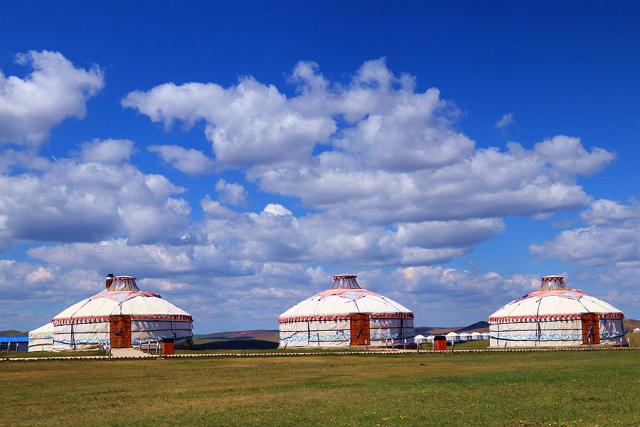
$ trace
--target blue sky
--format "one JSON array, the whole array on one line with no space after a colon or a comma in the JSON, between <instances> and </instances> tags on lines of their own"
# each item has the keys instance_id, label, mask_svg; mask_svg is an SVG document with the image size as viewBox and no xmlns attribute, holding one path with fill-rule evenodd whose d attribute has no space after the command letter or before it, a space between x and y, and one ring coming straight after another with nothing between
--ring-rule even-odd
<instances>
[{"instance_id":1,"label":"blue sky","mask_svg":"<svg viewBox=\"0 0 640 427\"><path fill-rule=\"evenodd\" d=\"M535 288L541 275L565 274L570 285L608 301L632 318L640 318L640 213L638 172L640 119L640 6L635 2L434 2L393 4L381 2L194 2L185 6L167 2L32 2L4 2L0 25L0 329L32 330L71 304L100 291L105 274L135 275L141 288L159 293L194 315L196 333L257 328L276 329L278 315L297 302L330 286L332 274L356 273L361 286L383 293L415 311L417 325L462 325L485 319L501 306Z\"/></svg>"}]
</instances>

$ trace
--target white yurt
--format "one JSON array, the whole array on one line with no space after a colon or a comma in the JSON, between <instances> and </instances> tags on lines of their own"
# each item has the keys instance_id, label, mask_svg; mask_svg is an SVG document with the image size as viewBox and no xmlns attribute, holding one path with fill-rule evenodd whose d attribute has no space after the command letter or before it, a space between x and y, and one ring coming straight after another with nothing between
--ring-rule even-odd
<instances>
[{"instance_id":1,"label":"white yurt","mask_svg":"<svg viewBox=\"0 0 640 427\"><path fill-rule=\"evenodd\" d=\"M135 277L125 276L114 277L111 273L107 277L105 290L68 308L52 319L53 329L52 351L95 349L105 345L113 348L134 347L158 342L164 339L173 339L175 346L192 342L192 317L186 312L154 293L141 291L137 286ZM37 346L32 349L30 345L30 351L37 351Z\"/></svg>"},{"instance_id":2,"label":"white yurt","mask_svg":"<svg viewBox=\"0 0 640 427\"><path fill-rule=\"evenodd\" d=\"M457 333L452 331L453 332L450 332L445 335L447 341L450 342L454 343L459 342L460 337L459 336Z\"/></svg>"},{"instance_id":3,"label":"white yurt","mask_svg":"<svg viewBox=\"0 0 640 427\"><path fill-rule=\"evenodd\" d=\"M29 339L28 351L32 352L35 351L52 351L53 343L54 328L53 323L50 322L28 333L28 341Z\"/></svg>"},{"instance_id":4,"label":"white yurt","mask_svg":"<svg viewBox=\"0 0 640 427\"><path fill-rule=\"evenodd\" d=\"M331 288L302 301L279 316L280 348L307 347L349 347L353 345L364 345L378 347L413 343L414 330L413 313L402 305L374 292L363 289L357 284L356 275L339 275L334 277Z\"/></svg>"},{"instance_id":5,"label":"white yurt","mask_svg":"<svg viewBox=\"0 0 640 427\"><path fill-rule=\"evenodd\" d=\"M413 337L414 341L417 344L422 344L426 342L427 340L428 339L424 336L420 334Z\"/></svg>"},{"instance_id":6,"label":"white yurt","mask_svg":"<svg viewBox=\"0 0 640 427\"><path fill-rule=\"evenodd\" d=\"M633 333L640 333L640 328L635 328L633 331Z\"/></svg>"},{"instance_id":7,"label":"white yurt","mask_svg":"<svg viewBox=\"0 0 640 427\"><path fill-rule=\"evenodd\" d=\"M470 340L471 338L470 334L464 331L459 334L459 340L462 342Z\"/></svg>"},{"instance_id":8,"label":"white yurt","mask_svg":"<svg viewBox=\"0 0 640 427\"><path fill-rule=\"evenodd\" d=\"M622 312L604 301L577 290L568 288L565 284L563 276L548 276L542 278L540 288L536 291L519 298L501 308L489 317L490 329L490 347L571 346L585 344L623 344L625 332L623 325L624 316Z\"/></svg>"},{"instance_id":9,"label":"white yurt","mask_svg":"<svg viewBox=\"0 0 640 427\"><path fill-rule=\"evenodd\" d=\"M482 334L476 331L475 331L470 334L471 340L478 340L482 339Z\"/></svg>"}]
</instances>

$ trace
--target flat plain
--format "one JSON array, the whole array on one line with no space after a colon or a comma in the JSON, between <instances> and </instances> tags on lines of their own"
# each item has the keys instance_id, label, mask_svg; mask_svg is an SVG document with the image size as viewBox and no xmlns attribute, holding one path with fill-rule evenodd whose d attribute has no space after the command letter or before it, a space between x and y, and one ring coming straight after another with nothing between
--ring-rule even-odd
<instances>
[{"instance_id":1,"label":"flat plain","mask_svg":"<svg viewBox=\"0 0 640 427\"><path fill-rule=\"evenodd\" d=\"M446 353L346 355L280 356L176 358L137 360L46 360L0 363L0 406L4 419L14 426L146 426L150 425L221 426L301 425L338 426L452 426L456 425L501 426L579 425L583 426L640 425L640 352L636 350Z\"/></svg>"}]
</instances>

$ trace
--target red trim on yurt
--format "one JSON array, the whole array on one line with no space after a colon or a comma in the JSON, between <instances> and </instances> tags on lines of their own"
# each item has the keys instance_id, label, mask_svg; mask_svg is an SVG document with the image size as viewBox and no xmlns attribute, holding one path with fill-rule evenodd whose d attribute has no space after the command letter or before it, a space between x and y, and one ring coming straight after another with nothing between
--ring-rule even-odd
<instances>
[{"instance_id":1,"label":"red trim on yurt","mask_svg":"<svg viewBox=\"0 0 640 427\"><path fill-rule=\"evenodd\" d=\"M94 316L90 317L82 317L60 318L56 318L52 320L53 326L58 326L70 324L87 323L91 323L110 322L110 316ZM130 315L132 320L137 321L180 321L193 322L192 316L180 315Z\"/></svg>"},{"instance_id":2,"label":"red trim on yurt","mask_svg":"<svg viewBox=\"0 0 640 427\"><path fill-rule=\"evenodd\" d=\"M348 320L352 319L350 314L341 314L339 315L324 315L304 316L282 317L278 319L279 323L291 322L314 321L327 321ZM391 319L410 318L414 318L413 313L396 312L398 313L369 313L371 318L387 318Z\"/></svg>"},{"instance_id":3,"label":"red trim on yurt","mask_svg":"<svg viewBox=\"0 0 640 427\"><path fill-rule=\"evenodd\" d=\"M553 314L555 315L523 316L513 316L493 317L489 317L488 321L495 323L531 322L540 321L544 321L577 320L581 318L581 314ZM621 313L597 313L600 319L624 319L624 315Z\"/></svg>"}]
</instances>

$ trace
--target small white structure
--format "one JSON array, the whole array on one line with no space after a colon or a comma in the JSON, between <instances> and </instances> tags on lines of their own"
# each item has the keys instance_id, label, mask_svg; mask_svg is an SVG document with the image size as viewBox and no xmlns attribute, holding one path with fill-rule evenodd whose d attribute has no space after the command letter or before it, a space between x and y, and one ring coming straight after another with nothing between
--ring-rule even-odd
<instances>
[{"instance_id":1,"label":"small white structure","mask_svg":"<svg viewBox=\"0 0 640 427\"><path fill-rule=\"evenodd\" d=\"M476 331L475 331L470 334L471 338L471 340L478 340L482 339L482 334Z\"/></svg>"},{"instance_id":2,"label":"small white structure","mask_svg":"<svg viewBox=\"0 0 640 427\"><path fill-rule=\"evenodd\" d=\"M541 279L542 283L539 289L504 306L489 317L490 329L490 347L572 346L583 344L623 344L625 331L623 325L624 316L622 312L604 301L577 290L568 288L565 284L562 276L548 276Z\"/></svg>"},{"instance_id":3,"label":"small white structure","mask_svg":"<svg viewBox=\"0 0 640 427\"><path fill-rule=\"evenodd\" d=\"M470 334L469 334L465 331L463 331L463 332L459 334L459 341L464 342L470 340L471 338Z\"/></svg>"},{"instance_id":4,"label":"small white structure","mask_svg":"<svg viewBox=\"0 0 640 427\"><path fill-rule=\"evenodd\" d=\"M427 340L427 338L420 334L413 337L414 341L417 345L425 343Z\"/></svg>"},{"instance_id":5,"label":"small white structure","mask_svg":"<svg viewBox=\"0 0 640 427\"><path fill-rule=\"evenodd\" d=\"M32 352L35 351L53 351L53 344L54 328L53 323L50 322L34 330L29 332L28 337L29 340L28 351Z\"/></svg>"},{"instance_id":6,"label":"small white structure","mask_svg":"<svg viewBox=\"0 0 640 427\"><path fill-rule=\"evenodd\" d=\"M434 339L435 339L435 335L432 334L426 337L427 342L432 343L433 343Z\"/></svg>"},{"instance_id":7,"label":"small white structure","mask_svg":"<svg viewBox=\"0 0 640 427\"><path fill-rule=\"evenodd\" d=\"M113 277L110 273L107 277L105 290L68 308L52 319L53 331L52 351L97 349L107 345L113 348L125 348L159 342L163 339L174 339L174 344L182 344L192 341L192 317L185 311L166 301L159 295L149 292L143 292L138 288L134 277L126 276ZM38 330L51 328L46 325L31 332L34 338L32 347L31 341L29 351L42 351L48 347L37 339Z\"/></svg>"},{"instance_id":8,"label":"small white structure","mask_svg":"<svg viewBox=\"0 0 640 427\"><path fill-rule=\"evenodd\" d=\"M349 347L353 345L364 345L377 347L407 344L413 343L414 329L413 312L396 302L374 292L363 289L357 284L355 275L336 275L333 280L333 284L330 289L319 293L297 304L282 314L278 319L279 323L280 348L313 347Z\"/></svg>"},{"instance_id":9,"label":"small white structure","mask_svg":"<svg viewBox=\"0 0 640 427\"><path fill-rule=\"evenodd\" d=\"M454 343L459 342L459 335L453 331L448 333L445 336L447 341L450 342Z\"/></svg>"},{"instance_id":10,"label":"small white structure","mask_svg":"<svg viewBox=\"0 0 640 427\"><path fill-rule=\"evenodd\" d=\"M489 340L490 338L490 333L488 332L484 332L481 334L482 338L481 339L485 340Z\"/></svg>"},{"instance_id":11,"label":"small white structure","mask_svg":"<svg viewBox=\"0 0 640 427\"><path fill-rule=\"evenodd\" d=\"M633 333L640 333L640 328L635 328L633 331Z\"/></svg>"}]
</instances>

